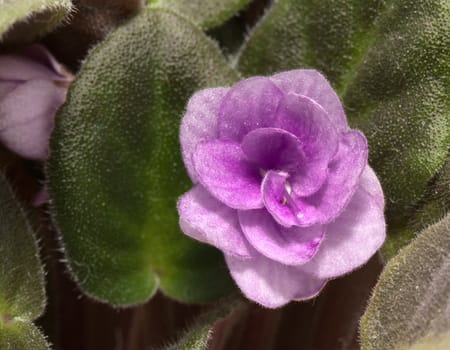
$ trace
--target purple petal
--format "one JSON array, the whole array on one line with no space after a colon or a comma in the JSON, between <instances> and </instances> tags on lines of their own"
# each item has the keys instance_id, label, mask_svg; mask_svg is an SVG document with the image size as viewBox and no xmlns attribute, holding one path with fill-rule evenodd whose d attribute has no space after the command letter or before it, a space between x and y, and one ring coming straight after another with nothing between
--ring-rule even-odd
<instances>
[{"instance_id":1,"label":"purple petal","mask_svg":"<svg viewBox=\"0 0 450 350\"><path fill-rule=\"evenodd\" d=\"M58 74L61 80L73 80L73 76L58 62L46 48L41 45L35 44L30 46L22 52L22 55L42 64L55 73Z\"/></svg>"},{"instance_id":2,"label":"purple petal","mask_svg":"<svg viewBox=\"0 0 450 350\"><path fill-rule=\"evenodd\" d=\"M385 205L383 191L380 183L375 173L371 167L367 165L362 174L360 178L360 185L372 196L375 201L380 207L383 211Z\"/></svg>"},{"instance_id":3,"label":"purple petal","mask_svg":"<svg viewBox=\"0 0 450 350\"><path fill-rule=\"evenodd\" d=\"M228 255L224 255L231 274L238 286L246 297L268 308L275 308L283 306L293 299L308 299L317 295L326 284L326 280L317 279L306 273L296 267L284 265L276 262L258 254L258 255L250 259L241 259Z\"/></svg>"},{"instance_id":4,"label":"purple petal","mask_svg":"<svg viewBox=\"0 0 450 350\"><path fill-rule=\"evenodd\" d=\"M302 149L306 159L303 166L295 173L291 183L294 192L300 196L306 196L315 192L321 187L327 176L327 166L338 150L339 136L333 125L331 124L327 114L319 105L307 97L292 94L288 94L282 99L277 115L277 119L274 125L279 128L286 130L297 136L302 145Z\"/></svg>"},{"instance_id":5,"label":"purple petal","mask_svg":"<svg viewBox=\"0 0 450 350\"><path fill-rule=\"evenodd\" d=\"M306 96L318 103L327 112L332 124L335 126L338 131L348 131L348 126L343 108L339 98L324 76L315 70L298 69L300 70L292 70L276 74L270 78L284 93L293 93Z\"/></svg>"},{"instance_id":6,"label":"purple petal","mask_svg":"<svg viewBox=\"0 0 450 350\"><path fill-rule=\"evenodd\" d=\"M324 227L320 226L315 226L307 228L296 227L286 228L277 224L265 209L238 211L239 221L243 232L246 238L255 249L268 258L286 265L302 265L311 259L317 251L324 234Z\"/></svg>"},{"instance_id":7,"label":"purple petal","mask_svg":"<svg viewBox=\"0 0 450 350\"><path fill-rule=\"evenodd\" d=\"M242 257L248 257L252 256L245 238L239 225L237 211L230 208L220 202L213 197L200 185L199 184L179 198L177 206L180 218L180 227L185 234L197 240L210 244L231 255Z\"/></svg>"},{"instance_id":8,"label":"purple petal","mask_svg":"<svg viewBox=\"0 0 450 350\"><path fill-rule=\"evenodd\" d=\"M319 190L325 182L328 176L328 164L321 160L316 161L312 161L306 162L303 168L297 169L294 173L290 174L289 182L291 186L293 192L298 196L308 196L313 194Z\"/></svg>"},{"instance_id":9,"label":"purple petal","mask_svg":"<svg viewBox=\"0 0 450 350\"><path fill-rule=\"evenodd\" d=\"M257 128L272 127L278 105L282 97L282 93L277 87L269 78L261 77L253 77L239 82L233 86L224 98L219 113L219 134L221 139L233 140L240 142L247 133Z\"/></svg>"},{"instance_id":10,"label":"purple petal","mask_svg":"<svg viewBox=\"0 0 450 350\"><path fill-rule=\"evenodd\" d=\"M180 142L184 163L191 179L194 183L198 182L192 162L192 156L198 143L202 141L212 140L218 138L218 111L223 98L229 89L227 88L208 88L200 91L194 94L189 100L186 112L181 122L180 131Z\"/></svg>"},{"instance_id":11,"label":"purple petal","mask_svg":"<svg viewBox=\"0 0 450 350\"><path fill-rule=\"evenodd\" d=\"M200 182L212 195L225 204L234 209L254 209L261 208L263 205L260 188L261 184L261 176L258 168L251 164L246 160L239 144L232 141L211 140L213 141L204 141L198 144L194 153L193 158L194 168L198 176Z\"/></svg>"},{"instance_id":12,"label":"purple petal","mask_svg":"<svg viewBox=\"0 0 450 350\"><path fill-rule=\"evenodd\" d=\"M265 175L262 184L262 192L264 205L275 221L286 228L299 224L295 214L298 210L289 193L287 185L288 174L285 172L268 171Z\"/></svg>"},{"instance_id":13,"label":"purple petal","mask_svg":"<svg viewBox=\"0 0 450 350\"><path fill-rule=\"evenodd\" d=\"M341 213L351 198L359 183L359 179L367 163L367 142L363 134L358 131L351 131L342 134L338 152L330 164L328 170L328 175L327 180L320 190L311 196L300 198L296 198L295 202L299 210L297 217L300 226L309 226L313 224L323 224L329 222Z\"/></svg>"},{"instance_id":14,"label":"purple petal","mask_svg":"<svg viewBox=\"0 0 450 350\"><path fill-rule=\"evenodd\" d=\"M302 145L296 136L284 130L275 128L261 128L249 132L244 138L241 145L243 151L248 160L256 165L260 168L265 170L274 169L289 171L299 168L304 161L304 155L302 151Z\"/></svg>"},{"instance_id":15,"label":"purple petal","mask_svg":"<svg viewBox=\"0 0 450 350\"><path fill-rule=\"evenodd\" d=\"M6 97L6 95L13 91L16 88L23 82L19 83L15 81L0 81L0 100Z\"/></svg>"},{"instance_id":16,"label":"purple petal","mask_svg":"<svg viewBox=\"0 0 450 350\"><path fill-rule=\"evenodd\" d=\"M345 211L333 222L327 226L325 237L317 254L313 257L311 261L302 266L305 271L312 274L318 278L333 278L347 273L359 267L367 262L370 258L381 246L385 238L385 222L383 214L383 209L379 204L379 199L380 193L374 195L371 189L366 188L367 183L364 179L360 186L352 198Z\"/></svg>"},{"instance_id":17,"label":"purple petal","mask_svg":"<svg viewBox=\"0 0 450 350\"><path fill-rule=\"evenodd\" d=\"M318 160L323 159L328 162L335 154L338 148L339 137L336 129L330 121L326 112L316 103L307 97L293 94L287 94L282 98L274 126L287 131L298 137L303 147L303 151L308 160Z\"/></svg>"},{"instance_id":18,"label":"purple petal","mask_svg":"<svg viewBox=\"0 0 450 350\"><path fill-rule=\"evenodd\" d=\"M60 80L63 78L58 71L54 71L51 66L44 65L40 62L34 60L29 56L9 54L7 55L0 55L0 80L23 81L38 79L49 80Z\"/></svg>"},{"instance_id":19,"label":"purple petal","mask_svg":"<svg viewBox=\"0 0 450 350\"><path fill-rule=\"evenodd\" d=\"M0 102L0 141L13 151L26 158L41 160L46 158L48 150L48 142L53 126L54 115L65 99L66 89L56 86L52 81L40 80L34 80L22 84L5 96Z\"/></svg>"}]
</instances>

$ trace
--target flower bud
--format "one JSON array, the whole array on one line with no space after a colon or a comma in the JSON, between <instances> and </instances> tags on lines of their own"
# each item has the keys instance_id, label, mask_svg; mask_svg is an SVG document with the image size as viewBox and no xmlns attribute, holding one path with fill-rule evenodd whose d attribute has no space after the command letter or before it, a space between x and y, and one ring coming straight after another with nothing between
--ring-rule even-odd
<instances>
[{"instance_id":1,"label":"flower bud","mask_svg":"<svg viewBox=\"0 0 450 350\"><path fill-rule=\"evenodd\" d=\"M48 153L48 141L53 127L55 113L65 100L68 86L74 77L65 70L45 48L39 45L33 45L20 54L10 54L0 55L0 142L12 151L23 157L35 160L46 160Z\"/></svg>"}]
</instances>

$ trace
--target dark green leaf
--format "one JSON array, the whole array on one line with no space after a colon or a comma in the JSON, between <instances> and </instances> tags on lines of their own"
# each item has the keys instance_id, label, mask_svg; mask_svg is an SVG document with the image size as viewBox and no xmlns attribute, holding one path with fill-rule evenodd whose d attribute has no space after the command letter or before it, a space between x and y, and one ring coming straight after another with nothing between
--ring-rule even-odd
<instances>
[{"instance_id":1,"label":"dark green leaf","mask_svg":"<svg viewBox=\"0 0 450 350\"><path fill-rule=\"evenodd\" d=\"M409 225L417 231L421 230L445 216L450 210L450 156L448 156L443 166L436 175L432 182L431 182L423 199L411 219Z\"/></svg>"},{"instance_id":2,"label":"dark green leaf","mask_svg":"<svg viewBox=\"0 0 450 350\"><path fill-rule=\"evenodd\" d=\"M450 159L448 156L443 166L428 185L425 195L415 207L409 220L397 224L390 228L390 232L381 250L382 255L385 261L396 255L400 249L404 246L422 230L437 221L448 213L450 208Z\"/></svg>"},{"instance_id":3,"label":"dark green leaf","mask_svg":"<svg viewBox=\"0 0 450 350\"><path fill-rule=\"evenodd\" d=\"M149 8L117 30L91 52L78 77L70 89L67 102L57 116L56 126L51 141L51 155L47 166L53 218L62 235L70 267L82 289L91 296L115 304L128 304L146 301L154 292L158 285L170 296L186 301L210 301L228 293L233 287L220 253L214 249L186 237L179 231L176 199L191 186L182 162L178 141L179 123L188 99L193 92L205 86L229 85L237 79L236 73L230 68L216 46L196 27L184 19L166 10Z\"/></svg>"},{"instance_id":4,"label":"dark green leaf","mask_svg":"<svg viewBox=\"0 0 450 350\"><path fill-rule=\"evenodd\" d=\"M438 338L450 332L450 214L439 222L423 231L418 238L400 252L398 256L390 260L380 278L366 312L361 320L361 337L363 350L387 350L401 348L407 348L413 344L423 342L423 338Z\"/></svg>"},{"instance_id":5,"label":"dark green leaf","mask_svg":"<svg viewBox=\"0 0 450 350\"><path fill-rule=\"evenodd\" d=\"M250 3L251 0L210 0L206 1L202 0L146 0L154 6L166 8L185 16L204 29L211 28L220 25L240 10Z\"/></svg>"},{"instance_id":6,"label":"dark green leaf","mask_svg":"<svg viewBox=\"0 0 450 350\"><path fill-rule=\"evenodd\" d=\"M45 298L43 270L38 257L38 249L30 226L27 221L23 211L17 201L4 176L0 173L0 349L22 350L47 349L46 342L35 326L31 322L42 314L45 304Z\"/></svg>"},{"instance_id":7,"label":"dark green leaf","mask_svg":"<svg viewBox=\"0 0 450 350\"><path fill-rule=\"evenodd\" d=\"M383 245L380 250L381 258L385 263L393 257L397 255L400 249L405 246L416 237L418 232L416 231L406 223L402 223L397 226L389 227L389 232Z\"/></svg>"},{"instance_id":8,"label":"dark green leaf","mask_svg":"<svg viewBox=\"0 0 450 350\"><path fill-rule=\"evenodd\" d=\"M363 130L368 138L370 149L370 162L380 177L387 197L389 218L402 220L408 209L423 196L428 182L444 162L450 142L450 113L448 108L450 101L450 2L446 0L419 1L413 0L384 1L334 0L318 1L298 0L278 0L251 35L241 54L238 66L245 75L269 74L275 71L306 67L313 67L323 72L341 95L351 125Z\"/></svg>"}]
</instances>

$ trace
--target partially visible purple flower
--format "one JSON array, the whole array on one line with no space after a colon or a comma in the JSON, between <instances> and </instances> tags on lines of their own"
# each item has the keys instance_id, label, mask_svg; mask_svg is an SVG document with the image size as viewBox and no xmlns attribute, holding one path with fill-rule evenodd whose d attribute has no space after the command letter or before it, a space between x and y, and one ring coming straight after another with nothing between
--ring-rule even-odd
<instances>
[{"instance_id":1,"label":"partially visible purple flower","mask_svg":"<svg viewBox=\"0 0 450 350\"><path fill-rule=\"evenodd\" d=\"M379 248L385 239L384 200L380 184L374 172L367 164L367 141L360 131L349 129L340 100L325 78L316 70L294 70L267 77L255 77L244 80L229 88L210 88L198 92L191 97L181 125L180 138L184 163L195 186L178 200L178 208L181 228L186 235L215 246L223 251L232 276L244 294L249 298L267 307L279 307L292 300L308 299L318 294L328 280L347 273L365 263Z\"/></svg>"},{"instance_id":2,"label":"partially visible purple flower","mask_svg":"<svg viewBox=\"0 0 450 350\"><path fill-rule=\"evenodd\" d=\"M26 158L37 160L45 160L48 153L48 140L53 127L55 113L65 99L68 86L73 78L52 56L43 46L33 45L21 54L10 54L0 55L0 142L16 153Z\"/></svg>"}]
</instances>

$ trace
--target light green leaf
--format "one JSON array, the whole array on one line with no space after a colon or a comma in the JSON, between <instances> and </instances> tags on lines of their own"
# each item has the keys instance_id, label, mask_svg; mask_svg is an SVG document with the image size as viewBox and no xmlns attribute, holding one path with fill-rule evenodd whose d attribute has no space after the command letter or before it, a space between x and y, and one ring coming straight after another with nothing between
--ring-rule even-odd
<instances>
[{"instance_id":1,"label":"light green leaf","mask_svg":"<svg viewBox=\"0 0 450 350\"><path fill-rule=\"evenodd\" d=\"M10 0L0 1L0 41L5 38L7 42L14 42L19 41L28 42L39 36L48 32L52 29L70 12L72 5L70 0L22 0L18 1Z\"/></svg>"},{"instance_id":2,"label":"light green leaf","mask_svg":"<svg viewBox=\"0 0 450 350\"><path fill-rule=\"evenodd\" d=\"M204 29L215 27L223 23L239 11L249 4L251 0L210 0L206 1L202 0L146 0L154 6L166 8L185 16L190 19L190 20Z\"/></svg>"},{"instance_id":3,"label":"light green leaf","mask_svg":"<svg viewBox=\"0 0 450 350\"><path fill-rule=\"evenodd\" d=\"M426 337L422 339L413 345L412 346L404 347L395 350L446 350L450 349L450 332L442 336L432 336Z\"/></svg>"},{"instance_id":4,"label":"light green leaf","mask_svg":"<svg viewBox=\"0 0 450 350\"><path fill-rule=\"evenodd\" d=\"M33 323L27 321L15 320L10 324L3 324L0 321L0 349L5 350L49 350L50 348L43 335Z\"/></svg>"},{"instance_id":5,"label":"light green leaf","mask_svg":"<svg viewBox=\"0 0 450 350\"><path fill-rule=\"evenodd\" d=\"M245 306L242 300L234 300L231 298L227 298L226 300L222 300L213 308L208 312L200 316L199 318L185 333L177 342L165 348L165 350L206 350L208 342L211 337L214 324L234 311Z\"/></svg>"},{"instance_id":6,"label":"light green leaf","mask_svg":"<svg viewBox=\"0 0 450 350\"><path fill-rule=\"evenodd\" d=\"M37 329L31 322L41 315L45 306L45 298L43 270L38 257L38 249L30 226L27 221L23 211L17 201L4 176L0 173L0 349L22 350L47 349L45 340Z\"/></svg>"},{"instance_id":7,"label":"light green leaf","mask_svg":"<svg viewBox=\"0 0 450 350\"><path fill-rule=\"evenodd\" d=\"M406 247L394 258L390 260L382 274L366 311L361 322L361 332L362 350L388 350L411 346L422 341L424 337L433 337L437 338L446 334L450 331L450 213L444 219L423 231L416 240Z\"/></svg>"},{"instance_id":8,"label":"light green leaf","mask_svg":"<svg viewBox=\"0 0 450 350\"><path fill-rule=\"evenodd\" d=\"M316 68L324 73L338 91L343 101L351 126L363 130L369 141L370 161L380 178L386 195L389 219L403 221L408 209L424 195L427 183L444 163L450 143L450 34L450 2L446 0L417 1L413 0L382 1L336 0L315 1L301 0L278 0L251 35L241 52L238 68L247 75L268 74L281 70L309 67Z\"/></svg>"},{"instance_id":9,"label":"light green leaf","mask_svg":"<svg viewBox=\"0 0 450 350\"><path fill-rule=\"evenodd\" d=\"M70 268L83 291L96 298L118 305L142 302L151 297L159 284L167 295L189 302L206 302L227 294L234 288L221 255L217 250L188 238L179 230L176 206L177 198L192 186L182 163L178 138L180 119L191 94L202 87L232 84L238 77L228 65L216 46L195 25L167 10L148 8L114 32L90 53L79 75L70 88L67 101L58 114L50 145L50 157L47 169L53 219L61 233Z\"/></svg>"}]
</instances>

